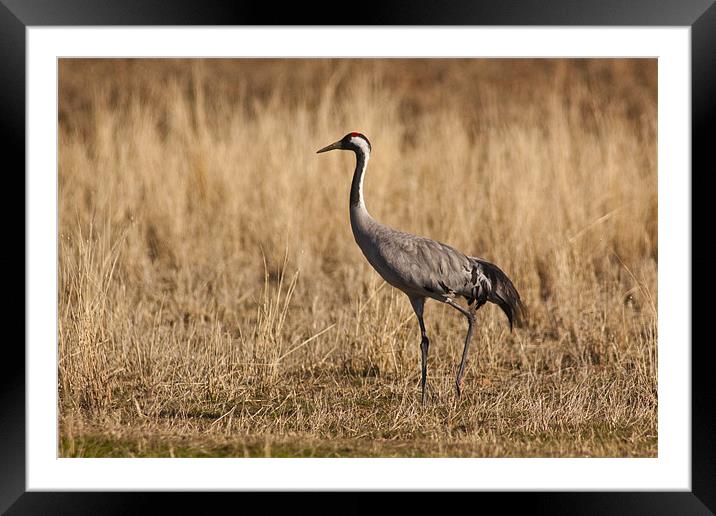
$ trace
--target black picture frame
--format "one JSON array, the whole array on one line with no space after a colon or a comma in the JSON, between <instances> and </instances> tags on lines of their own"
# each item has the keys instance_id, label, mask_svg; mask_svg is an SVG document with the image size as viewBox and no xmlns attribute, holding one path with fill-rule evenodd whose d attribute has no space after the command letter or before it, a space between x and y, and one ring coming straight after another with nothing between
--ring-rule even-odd
<instances>
[{"instance_id":1,"label":"black picture frame","mask_svg":"<svg viewBox=\"0 0 716 516\"><path fill-rule=\"evenodd\" d=\"M713 167L709 160L716 98L716 6L712 0L610 0L496 1L479 3L461 0L446 4L424 0L401 3L393 1L359 2L327 4L282 3L280 9L268 2L125 0L0 0L0 108L4 162L11 158L18 172L25 167L25 34L29 26L143 25L428 25L675 26L691 27L692 119L692 178L707 175ZM642 513L647 514L713 514L716 508L716 430L709 356L710 338L691 346L692 366L692 490L688 492L588 492L473 493L469 496L492 498L502 509L529 508L530 512L582 514ZM131 513L146 510L149 497L161 497L163 512L188 507L185 494L42 492L26 492L25 403L25 351L15 339L5 341L0 411L0 510L13 514ZM210 510L217 502L203 502L202 513ZM420 497L411 497L408 505L424 503ZM683 301L698 309L691 299ZM23 271L26 258L23 244ZM345 506L361 507L359 502ZM3 175L11 173L9 165Z\"/></svg>"}]
</instances>

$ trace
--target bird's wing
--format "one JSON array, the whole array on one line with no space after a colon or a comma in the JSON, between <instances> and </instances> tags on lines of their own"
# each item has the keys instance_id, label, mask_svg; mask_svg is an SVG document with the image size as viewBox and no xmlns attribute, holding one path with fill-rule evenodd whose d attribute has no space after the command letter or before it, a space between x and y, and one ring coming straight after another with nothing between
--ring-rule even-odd
<instances>
[{"instance_id":1,"label":"bird's wing","mask_svg":"<svg viewBox=\"0 0 716 516\"><path fill-rule=\"evenodd\" d=\"M467 256L448 245L426 238L400 232L390 238L382 248L384 258L394 269L404 286L413 289L426 291L431 294L449 296L460 295L470 285L472 262Z\"/></svg>"}]
</instances>

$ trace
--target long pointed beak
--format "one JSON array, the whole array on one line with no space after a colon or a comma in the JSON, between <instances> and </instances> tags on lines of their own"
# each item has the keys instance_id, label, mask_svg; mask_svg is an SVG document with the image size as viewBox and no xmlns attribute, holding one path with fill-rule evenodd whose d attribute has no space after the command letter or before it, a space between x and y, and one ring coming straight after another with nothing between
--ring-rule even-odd
<instances>
[{"instance_id":1,"label":"long pointed beak","mask_svg":"<svg viewBox=\"0 0 716 516\"><path fill-rule=\"evenodd\" d=\"M341 149L341 141L337 141L337 142L331 144L317 151L317 153L321 153L337 149Z\"/></svg>"}]
</instances>

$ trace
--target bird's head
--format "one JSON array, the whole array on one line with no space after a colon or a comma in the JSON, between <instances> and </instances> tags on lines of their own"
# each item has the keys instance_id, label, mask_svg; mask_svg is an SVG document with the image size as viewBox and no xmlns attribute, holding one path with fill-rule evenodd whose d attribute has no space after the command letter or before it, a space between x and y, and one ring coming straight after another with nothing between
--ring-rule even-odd
<instances>
[{"instance_id":1,"label":"bird's head","mask_svg":"<svg viewBox=\"0 0 716 516\"><path fill-rule=\"evenodd\" d=\"M371 145L368 139L362 133L352 132L345 135L342 139L323 148L317 151L317 153L326 152L332 150L351 150L355 152L362 152L366 154L370 153L371 149Z\"/></svg>"}]
</instances>

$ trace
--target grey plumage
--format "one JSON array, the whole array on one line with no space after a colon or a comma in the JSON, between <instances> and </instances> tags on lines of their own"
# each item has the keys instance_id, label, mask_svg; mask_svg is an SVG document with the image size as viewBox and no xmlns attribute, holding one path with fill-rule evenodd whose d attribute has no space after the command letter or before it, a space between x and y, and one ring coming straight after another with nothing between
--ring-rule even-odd
<instances>
[{"instance_id":1,"label":"grey plumage","mask_svg":"<svg viewBox=\"0 0 716 516\"><path fill-rule=\"evenodd\" d=\"M342 139L318 151L323 152L336 149L351 150L356 153L356 166L351 187L350 204L350 220L355 239L369 263L388 283L402 291L409 297L419 322L421 331L422 373L422 399L424 404L429 342L423 320L423 308L425 299L430 298L449 304L468 318L468 329L462 359L456 380L456 392L460 396L461 382L474 322L474 312L487 302L497 303L507 317L511 328L522 323L526 313L525 308L513 283L499 267L481 258L467 256L453 247L428 238L414 235L391 228L376 221L367 211L363 196L363 179L372 148L366 137L358 133L350 133ZM469 309L465 309L454 301L459 297L466 298Z\"/></svg>"}]
</instances>

